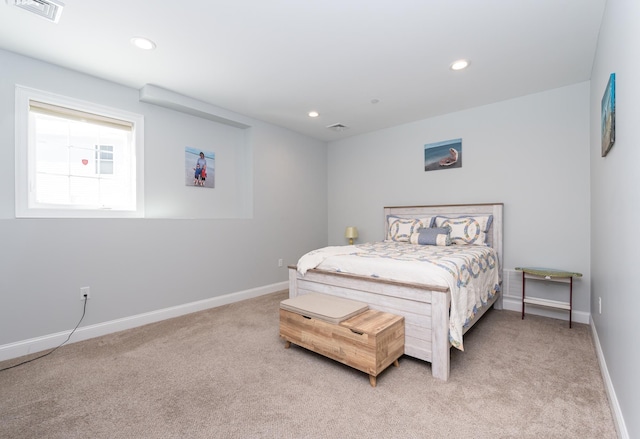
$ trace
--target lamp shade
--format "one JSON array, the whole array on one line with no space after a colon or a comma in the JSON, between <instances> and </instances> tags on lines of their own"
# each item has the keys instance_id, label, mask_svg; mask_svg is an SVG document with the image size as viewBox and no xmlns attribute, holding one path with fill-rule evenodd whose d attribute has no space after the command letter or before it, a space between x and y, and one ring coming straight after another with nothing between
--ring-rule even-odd
<instances>
[{"instance_id":1,"label":"lamp shade","mask_svg":"<svg viewBox=\"0 0 640 439\"><path fill-rule=\"evenodd\" d=\"M349 226L351 227L347 227L345 233L345 238L348 238L353 239L358 237L358 232L357 227L355 227Z\"/></svg>"}]
</instances>

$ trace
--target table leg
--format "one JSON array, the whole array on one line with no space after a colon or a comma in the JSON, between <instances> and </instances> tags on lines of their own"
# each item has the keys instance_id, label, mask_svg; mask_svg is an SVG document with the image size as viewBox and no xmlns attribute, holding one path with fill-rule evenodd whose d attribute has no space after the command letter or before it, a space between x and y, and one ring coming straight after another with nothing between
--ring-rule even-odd
<instances>
[{"instance_id":1,"label":"table leg","mask_svg":"<svg viewBox=\"0 0 640 439\"><path fill-rule=\"evenodd\" d=\"M570 329L572 326L572 291L573 277L570 277L570 290L569 309L569 314L570 312L569 319L569 325Z\"/></svg>"},{"instance_id":2,"label":"table leg","mask_svg":"<svg viewBox=\"0 0 640 439\"><path fill-rule=\"evenodd\" d=\"M523 270L522 275L522 319L524 319L525 313L525 273Z\"/></svg>"}]
</instances>

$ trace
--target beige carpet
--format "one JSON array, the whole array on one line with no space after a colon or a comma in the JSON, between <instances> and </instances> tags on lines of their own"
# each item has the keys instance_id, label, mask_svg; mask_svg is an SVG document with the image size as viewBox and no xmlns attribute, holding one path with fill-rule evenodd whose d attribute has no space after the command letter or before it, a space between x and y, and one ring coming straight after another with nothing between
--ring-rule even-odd
<instances>
[{"instance_id":1,"label":"beige carpet","mask_svg":"<svg viewBox=\"0 0 640 439\"><path fill-rule=\"evenodd\" d=\"M517 312L491 310L465 337L466 352L452 350L451 377L448 383L432 379L429 363L402 356L399 368L391 367L379 376L377 388L371 388L367 375L295 346L287 350L278 336L278 305L288 294L281 292L65 346L48 357L0 373L0 437L5 438L599 438L616 438L616 434L588 326L577 324L570 330L566 322L528 315L523 322ZM16 363L25 358L1 362L0 369Z\"/></svg>"}]
</instances>

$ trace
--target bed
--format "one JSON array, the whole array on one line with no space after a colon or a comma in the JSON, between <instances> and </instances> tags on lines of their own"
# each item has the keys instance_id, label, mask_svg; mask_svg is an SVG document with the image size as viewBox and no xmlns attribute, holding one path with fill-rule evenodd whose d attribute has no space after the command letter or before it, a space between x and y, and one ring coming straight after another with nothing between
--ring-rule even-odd
<instances>
[{"instance_id":1,"label":"bed","mask_svg":"<svg viewBox=\"0 0 640 439\"><path fill-rule=\"evenodd\" d=\"M405 317L405 354L431 363L432 376L447 381L450 373L450 350L452 346L464 350L462 335L491 307L501 308L503 208L503 203L384 207L384 242L317 249L303 256L296 266L289 266L289 294L291 298L315 292L353 299L367 303L370 308L395 314ZM453 252L458 250L481 256L482 272L489 272L482 286L472 286L471 278L476 277L478 262L468 263L464 271L472 273L461 282L460 273L455 274L451 264L464 257ZM399 248L422 252L430 251L446 255L449 259L438 262L422 256L394 257ZM462 300L468 307L460 305L459 291L478 289L482 291L490 284L490 291L480 298ZM434 274L425 274L427 265L436 266ZM410 268L401 268L404 259L411 260L405 265L415 264ZM452 279L445 279L444 271L452 272ZM371 259L370 266L355 261ZM378 249L382 247L383 255L373 255ZM450 232L443 241L443 230ZM460 312L465 323L460 327Z\"/></svg>"}]
</instances>

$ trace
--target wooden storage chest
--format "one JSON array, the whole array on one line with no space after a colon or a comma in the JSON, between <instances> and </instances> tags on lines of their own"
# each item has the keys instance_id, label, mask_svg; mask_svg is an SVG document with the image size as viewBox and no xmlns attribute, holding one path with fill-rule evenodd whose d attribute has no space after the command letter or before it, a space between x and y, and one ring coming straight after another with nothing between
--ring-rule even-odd
<instances>
[{"instance_id":1,"label":"wooden storage chest","mask_svg":"<svg viewBox=\"0 0 640 439\"><path fill-rule=\"evenodd\" d=\"M289 347L293 343L359 370L369 374L370 384L375 388L377 376L392 363L398 367L398 358L404 354L404 317L374 310L367 310L339 323L332 323L324 321L316 317L310 317L280 308L280 335L286 342L285 347Z\"/></svg>"}]
</instances>

